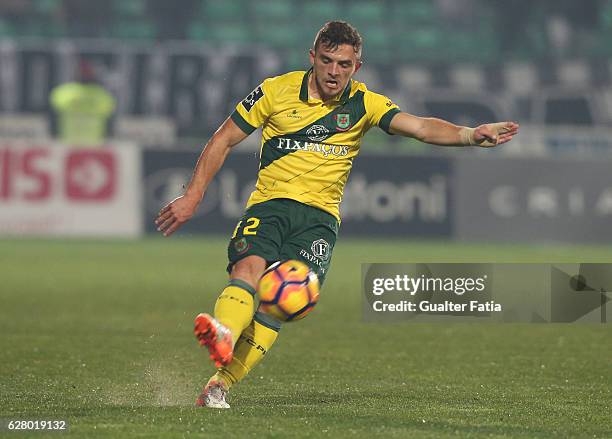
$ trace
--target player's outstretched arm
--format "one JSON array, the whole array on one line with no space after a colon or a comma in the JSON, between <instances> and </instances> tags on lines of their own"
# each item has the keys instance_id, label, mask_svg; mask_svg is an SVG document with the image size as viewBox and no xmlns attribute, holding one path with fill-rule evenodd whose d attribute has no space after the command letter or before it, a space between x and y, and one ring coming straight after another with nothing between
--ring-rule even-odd
<instances>
[{"instance_id":1,"label":"player's outstretched arm","mask_svg":"<svg viewBox=\"0 0 612 439\"><path fill-rule=\"evenodd\" d=\"M486 124L473 128L458 126L446 121L435 118L424 118L401 112L394 116L389 127L391 133L415 138L427 143L446 146L468 146L493 147L508 142L518 133L519 125L514 122L502 122Z\"/></svg>"},{"instance_id":2,"label":"player's outstretched arm","mask_svg":"<svg viewBox=\"0 0 612 439\"><path fill-rule=\"evenodd\" d=\"M159 231L165 236L169 236L192 217L203 198L209 184L223 164L231 148L246 138L248 136L229 117L215 133L204 148L197 162L190 182L185 190L184 194L176 198L161 209L155 221Z\"/></svg>"}]
</instances>

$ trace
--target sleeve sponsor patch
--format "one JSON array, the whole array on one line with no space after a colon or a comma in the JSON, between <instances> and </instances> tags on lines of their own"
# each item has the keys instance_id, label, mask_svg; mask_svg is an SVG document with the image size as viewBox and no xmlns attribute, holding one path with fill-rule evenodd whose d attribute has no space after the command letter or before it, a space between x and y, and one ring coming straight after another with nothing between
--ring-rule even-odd
<instances>
[{"instance_id":1,"label":"sleeve sponsor patch","mask_svg":"<svg viewBox=\"0 0 612 439\"><path fill-rule=\"evenodd\" d=\"M262 87L260 85L247 96L242 102L242 104L244 108L247 112L251 112L250 111L257 101L263 97L264 95Z\"/></svg>"}]
</instances>

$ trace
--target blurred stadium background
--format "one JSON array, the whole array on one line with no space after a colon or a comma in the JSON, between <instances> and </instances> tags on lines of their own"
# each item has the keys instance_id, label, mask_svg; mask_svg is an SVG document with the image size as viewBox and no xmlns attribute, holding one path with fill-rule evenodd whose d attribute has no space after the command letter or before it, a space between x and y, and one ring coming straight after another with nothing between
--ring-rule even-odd
<instances>
[{"instance_id":1,"label":"blurred stadium background","mask_svg":"<svg viewBox=\"0 0 612 439\"><path fill-rule=\"evenodd\" d=\"M609 164L612 159L612 1L504 1L486 0L290 1L126 0L91 2L77 0L7 0L0 3L0 199L0 234L137 236L153 231L150 220L161 204L179 193L201 146L243 96L267 76L308 67L307 53L317 29L332 16L355 24L365 38L364 67L357 75L369 88L392 97L405 111L420 115L431 115L472 126L488 121L517 120L523 131L512 144L490 151L435 148L371 130L361 150L372 157L358 159L343 205L345 219L344 234L409 236L478 240L601 242L612 237L609 221L612 214ZM241 146L217 180L202 211L212 220L191 222L186 232L227 232L241 210L256 171L259 140L254 134ZM112 107L89 114L100 126L101 140L85 141L62 133L63 121L80 110L54 104L50 94L59 85L78 81L84 70L109 96ZM123 216L116 224L101 224L101 211ZM71 126L86 133L90 127L76 116Z\"/></svg>"}]
</instances>

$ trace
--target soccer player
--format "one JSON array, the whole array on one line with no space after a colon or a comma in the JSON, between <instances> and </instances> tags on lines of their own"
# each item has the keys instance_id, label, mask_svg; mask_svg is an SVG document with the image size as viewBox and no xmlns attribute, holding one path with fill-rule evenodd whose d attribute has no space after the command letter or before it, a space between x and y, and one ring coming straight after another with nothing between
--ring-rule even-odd
<instances>
[{"instance_id":1,"label":"soccer player","mask_svg":"<svg viewBox=\"0 0 612 439\"><path fill-rule=\"evenodd\" d=\"M260 311L253 312L257 282L268 265L278 260L299 259L309 265L323 283L328 270L340 222L339 206L353 160L358 154L362 137L370 128L377 126L388 133L412 137L431 144L491 147L508 142L518 131L518 124L511 122L486 124L473 128L458 126L440 119L419 117L403 112L389 98L368 90L364 84L352 79L361 66L362 39L354 27L340 20L327 23L317 34L309 55L312 68L267 79L242 101L214 134L199 157L190 182L183 194L161 209L156 221L159 231L168 237L192 217L203 198L209 184L224 162L231 149L259 127L263 126L259 171L256 186L229 242L229 282L216 301L214 317L202 313L195 318L195 334L202 346L206 346L218 369L206 385L197 401L197 405L227 409L226 394L230 387L245 377L266 354L276 339L281 325L276 319Z\"/></svg>"}]
</instances>

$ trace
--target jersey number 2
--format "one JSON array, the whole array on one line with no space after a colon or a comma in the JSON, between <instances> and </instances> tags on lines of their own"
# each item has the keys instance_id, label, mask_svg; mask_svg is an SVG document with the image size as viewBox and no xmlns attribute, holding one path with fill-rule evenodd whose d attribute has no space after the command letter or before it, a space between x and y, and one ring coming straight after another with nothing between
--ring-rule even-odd
<instances>
[{"instance_id":1,"label":"jersey number 2","mask_svg":"<svg viewBox=\"0 0 612 439\"><path fill-rule=\"evenodd\" d=\"M251 217L246 220L246 225L243 229L243 235L256 235L257 233L256 228L260 225L260 220L255 217ZM242 224L240 220L235 229L231 239L235 238Z\"/></svg>"}]
</instances>

